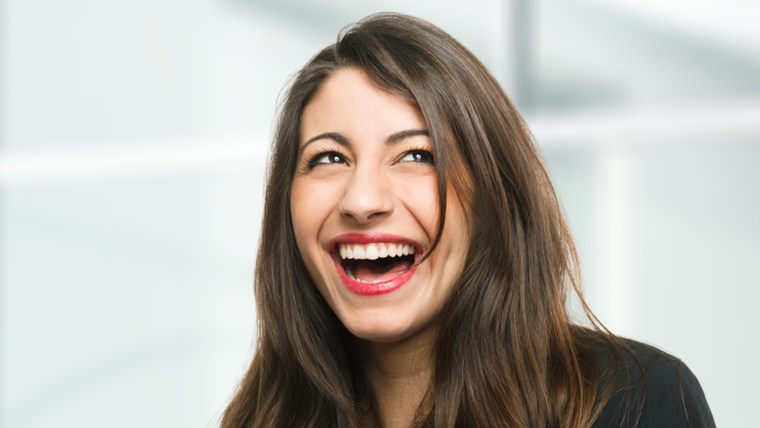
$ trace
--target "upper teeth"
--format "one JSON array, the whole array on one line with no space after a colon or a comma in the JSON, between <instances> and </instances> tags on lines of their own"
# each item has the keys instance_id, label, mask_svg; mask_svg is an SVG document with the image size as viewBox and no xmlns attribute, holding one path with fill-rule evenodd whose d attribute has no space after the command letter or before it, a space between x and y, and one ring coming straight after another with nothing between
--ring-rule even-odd
<instances>
[{"instance_id":1,"label":"upper teeth","mask_svg":"<svg viewBox=\"0 0 760 428\"><path fill-rule=\"evenodd\" d=\"M360 259L375 260L379 258L394 257L415 254L415 249L412 245L397 243L372 243L370 244L339 244L338 247L341 259Z\"/></svg>"}]
</instances>

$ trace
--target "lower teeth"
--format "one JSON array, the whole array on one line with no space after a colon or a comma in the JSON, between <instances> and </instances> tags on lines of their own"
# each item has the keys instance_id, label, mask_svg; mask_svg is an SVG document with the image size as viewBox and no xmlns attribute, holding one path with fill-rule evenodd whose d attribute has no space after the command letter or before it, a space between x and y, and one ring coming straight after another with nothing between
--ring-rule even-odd
<instances>
[{"instance_id":1,"label":"lower teeth","mask_svg":"<svg viewBox=\"0 0 760 428\"><path fill-rule=\"evenodd\" d=\"M354 271L353 267L347 267L346 266L345 271L348 277L357 282L364 283L374 283L370 281L370 282L359 279L356 275ZM377 281L375 282L379 282L381 281Z\"/></svg>"},{"instance_id":2,"label":"lower teeth","mask_svg":"<svg viewBox=\"0 0 760 428\"><path fill-rule=\"evenodd\" d=\"M345 270L346 273L352 280L359 281L356 277L352 267L346 267Z\"/></svg>"},{"instance_id":3,"label":"lower teeth","mask_svg":"<svg viewBox=\"0 0 760 428\"><path fill-rule=\"evenodd\" d=\"M342 264L345 273L351 280L366 284L371 284L385 281L402 274L412 267L413 261L408 259L397 258L374 264L366 265L367 261L362 261L354 263L350 262ZM361 272L364 279L359 278L357 274Z\"/></svg>"}]
</instances>

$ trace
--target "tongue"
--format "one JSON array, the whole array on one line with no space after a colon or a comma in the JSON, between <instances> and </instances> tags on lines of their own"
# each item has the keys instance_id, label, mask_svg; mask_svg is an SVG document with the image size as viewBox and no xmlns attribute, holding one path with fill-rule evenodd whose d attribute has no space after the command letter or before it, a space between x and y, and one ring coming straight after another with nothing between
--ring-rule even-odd
<instances>
[{"instance_id":1,"label":"tongue","mask_svg":"<svg viewBox=\"0 0 760 428\"><path fill-rule=\"evenodd\" d=\"M357 261L354 270L355 277L360 281L369 283L386 281L398 276L406 271L410 268L411 264L408 260L400 260L400 261L392 263L388 265L382 265L375 262L367 261Z\"/></svg>"}]
</instances>

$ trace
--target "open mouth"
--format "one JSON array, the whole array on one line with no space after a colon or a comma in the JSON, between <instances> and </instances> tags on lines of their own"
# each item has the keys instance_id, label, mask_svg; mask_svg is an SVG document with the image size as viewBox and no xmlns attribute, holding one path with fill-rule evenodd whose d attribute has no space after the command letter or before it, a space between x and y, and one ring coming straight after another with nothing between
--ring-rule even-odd
<instances>
[{"instance_id":1,"label":"open mouth","mask_svg":"<svg viewBox=\"0 0 760 428\"><path fill-rule=\"evenodd\" d=\"M368 244L341 243L337 244L337 251L340 258L340 264L346 274L351 280L367 284L386 283L408 272L414 265L417 251L413 245L401 243L372 243Z\"/></svg>"}]
</instances>

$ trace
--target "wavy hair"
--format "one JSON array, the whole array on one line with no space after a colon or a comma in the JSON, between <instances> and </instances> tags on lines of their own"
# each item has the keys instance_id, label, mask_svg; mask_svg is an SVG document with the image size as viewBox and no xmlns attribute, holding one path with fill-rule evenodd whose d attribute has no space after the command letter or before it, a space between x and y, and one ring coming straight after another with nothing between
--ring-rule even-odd
<instances>
[{"instance_id":1,"label":"wavy hair","mask_svg":"<svg viewBox=\"0 0 760 428\"><path fill-rule=\"evenodd\" d=\"M599 399L601 372L592 354L592 343L618 341L600 328L580 294L577 260L572 239L539 152L522 119L496 81L474 55L446 33L427 22L399 14L379 14L368 17L341 34L336 43L322 50L295 76L281 106L268 173L263 223L255 275L258 328L257 348L251 364L223 417L222 427L361 427L380 425L376 404L368 378L351 350L349 334L321 296L307 272L296 244L290 212L290 193L297 162L300 124L304 108L325 79L343 67L361 68L380 88L414 101L425 118L434 145L441 208L437 243L444 223L446 184L450 181L467 211L471 239L464 268L444 308L434 351L433 378L415 419L415 426L434 427L590 427L606 399ZM565 300L573 289L595 329L584 329L571 324Z\"/></svg>"}]
</instances>

